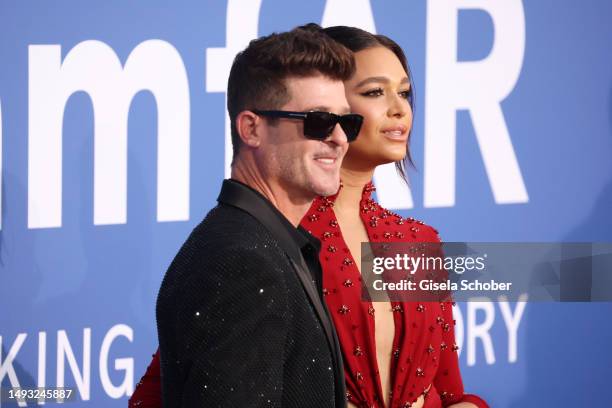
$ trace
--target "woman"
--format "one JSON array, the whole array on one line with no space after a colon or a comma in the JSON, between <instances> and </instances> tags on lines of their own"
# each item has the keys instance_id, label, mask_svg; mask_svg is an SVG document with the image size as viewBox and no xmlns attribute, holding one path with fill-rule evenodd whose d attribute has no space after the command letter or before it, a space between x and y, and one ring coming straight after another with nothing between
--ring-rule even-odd
<instances>
[{"instance_id":1,"label":"woman","mask_svg":"<svg viewBox=\"0 0 612 408\"><path fill-rule=\"evenodd\" d=\"M410 73L404 53L396 43L384 36L371 34L356 28L342 26L325 29L327 34L354 52L357 67L355 75L345 83L346 96L353 112L363 115L364 121L359 137L352 144L344 159L341 171L342 187L335 196L317 198L300 224L323 242L320 257L323 273L323 294L337 331L344 359L348 406L354 407L487 407L486 402L476 396L464 394L459 368L453 329L452 307L451 303L431 303L367 302L361 300L361 276L359 259L351 254L360 254L360 242L439 242L436 230L412 218L404 219L378 205L370 196L374 189L371 180L376 166L395 161L399 172L405 177L405 162L411 163L408 146L413 117L412 91ZM158 353L130 401L130 407L161 406ZM312 30L321 29L315 25L309 25Z\"/></svg>"}]
</instances>

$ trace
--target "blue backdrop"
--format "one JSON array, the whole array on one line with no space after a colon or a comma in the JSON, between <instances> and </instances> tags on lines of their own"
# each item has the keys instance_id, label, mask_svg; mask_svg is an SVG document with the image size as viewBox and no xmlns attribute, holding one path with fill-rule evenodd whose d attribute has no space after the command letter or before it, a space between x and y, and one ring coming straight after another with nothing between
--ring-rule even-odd
<instances>
[{"instance_id":1,"label":"blue backdrop","mask_svg":"<svg viewBox=\"0 0 612 408\"><path fill-rule=\"evenodd\" d=\"M417 169L411 173L411 193L393 188L395 182L380 172L376 177L382 203L435 226L447 241L612 241L612 55L610 51L612 2L489 0L308 0L213 0L175 4L158 1L4 1L0 3L0 130L2 175L0 249L0 380L3 387L75 387L80 401L74 406L123 407L157 347L154 304L164 271L190 231L213 205L225 170L225 77L231 57L251 38L309 22L356 25L388 35L404 47L413 70L417 102L412 149ZM494 303L459 304L457 333L466 390L482 395L495 407L604 406L610 398L606 393L612 369L612 306L608 303Z\"/></svg>"}]
</instances>

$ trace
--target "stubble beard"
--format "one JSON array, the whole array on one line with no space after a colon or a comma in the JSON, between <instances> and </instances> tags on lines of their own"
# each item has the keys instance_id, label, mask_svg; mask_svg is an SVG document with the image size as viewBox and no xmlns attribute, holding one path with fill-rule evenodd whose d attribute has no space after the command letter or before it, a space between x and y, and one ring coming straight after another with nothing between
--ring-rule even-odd
<instances>
[{"instance_id":1,"label":"stubble beard","mask_svg":"<svg viewBox=\"0 0 612 408\"><path fill-rule=\"evenodd\" d=\"M336 182L332 182L332 174L325 174L325 182L321 184L315 182L313 174L309 177L309 181L311 189L318 196L329 196L335 194L338 190L340 182L339 179L339 170L335 170L333 176Z\"/></svg>"},{"instance_id":2,"label":"stubble beard","mask_svg":"<svg viewBox=\"0 0 612 408\"><path fill-rule=\"evenodd\" d=\"M335 170L333 175L329 173L324 173L320 175L321 179L317 180L317 171L303 162L300 166L296 166L293 162L284 161L279 163L278 168L285 187L290 189L295 192L300 192L304 195L312 195L312 200L318 196L327 196L335 194L338 190L340 182L339 179L339 170ZM335 183L331 182L333 176L336 180Z\"/></svg>"}]
</instances>

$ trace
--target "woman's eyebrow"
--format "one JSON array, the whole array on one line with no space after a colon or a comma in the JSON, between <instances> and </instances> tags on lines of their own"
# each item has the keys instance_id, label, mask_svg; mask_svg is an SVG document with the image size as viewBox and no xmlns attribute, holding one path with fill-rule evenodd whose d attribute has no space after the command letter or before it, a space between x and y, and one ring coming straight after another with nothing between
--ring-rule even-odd
<instances>
[{"instance_id":1,"label":"woman's eyebrow","mask_svg":"<svg viewBox=\"0 0 612 408\"><path fill-rule=\"evenodd\" d=\"M386 84L390 82L389 78L384 76L373 76L375 77L370 77L363 80L359 82L356 86L356 87L360 87L367 84L372 83L381 83ZM404 77L400 82L400 84L409 83L409 81L408 77Z\"/></svg>"}]
</instances>

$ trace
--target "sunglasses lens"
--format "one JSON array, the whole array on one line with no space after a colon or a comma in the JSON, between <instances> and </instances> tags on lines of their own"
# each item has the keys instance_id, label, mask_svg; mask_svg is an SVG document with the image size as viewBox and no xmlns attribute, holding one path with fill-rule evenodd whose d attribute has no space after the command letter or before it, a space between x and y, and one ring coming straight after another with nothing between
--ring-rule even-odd
<instances>
[{"instance_id":1,"label":"sunglasses lens","mask_svg":"<svg viewBox=\"0 0 612 408\"><path fill-rule=\"evenodd\" d=\"M337 122L336 116L326 112L308 112L304 122L304 134L312 139L323 140L327 138L332 132Z\"/></svg>"},{"instance_id":2,"label":"sunglasses lens","mask_svg":"<svg viewBox=\"0 0 612 408\"><path fill-rule=\"evenodd\" d=\"M337 123L340 123L341 126L346 135L348 142L354 141L357 137L360 131L363 120L363 116L356 114L348 114L340 116L326 112L308 112L304 122L304 134L310 138L318 140L324 140L332 133Z\"/></svg>"},{"instance_id":3,"label":"sunglasses lens","mask_svg":"<svg viewBox=\"0 0 612 408\"><path fill-rule=\"evenodd\" d=\"M361 128L363 120L363 116L356 114L349 114L341 116L340 120L340 124L345 133L347 137L347 141L350 142L356 140Z\"/></svg>"}]
</instances>

